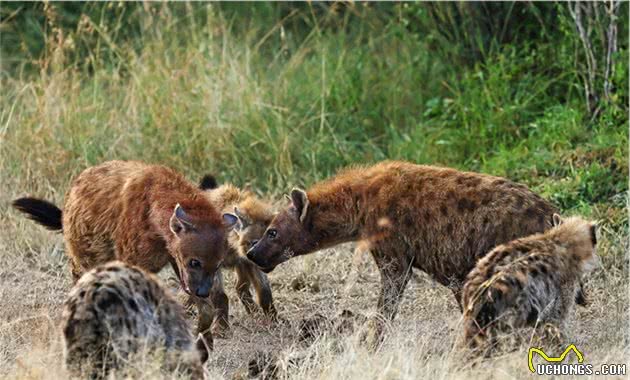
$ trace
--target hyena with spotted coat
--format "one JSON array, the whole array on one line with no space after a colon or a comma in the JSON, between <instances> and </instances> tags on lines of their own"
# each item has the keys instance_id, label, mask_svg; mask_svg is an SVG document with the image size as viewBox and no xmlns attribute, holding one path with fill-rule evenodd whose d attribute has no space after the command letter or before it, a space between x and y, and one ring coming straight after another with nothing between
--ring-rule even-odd
<instances>
[{"instance_id":1,"label":"hyena with spotted coat","mask_svg":"<svg viewBox=\"0 0 630 380\"><path fill-rule=\"evenodd\" d=\"M114 261L87 271L76 283L64 303L62 317L62 328L65 346L65 358L66 366L73 375L81 377L102 378L106 377L109 371L120 368L133 359L135 354L144 354L152 352L162 352L165 357L165 369L172 371L177 370L188 374L193 378L200 378L204 376L203 363L208 359L208 349L200 335L196 343L187 325L182 306L160 284L156 277L138 268L118 261Z\"/></svg>"},{"instance_id":2,"label":"hyena with spotted coat","mask_svg":"<svg viewBox=\"0 0 630 380\"><path fill-rule=\"evenodd\" d=\"M405 162L387 161L368 167L357 167L344 170L332 178L315 185L307 191L295 189L291 192L291 204L274 218L260 241L246 255L267 273L286 260L349 241L368 241L371 253L380 271L382 288L378 303L379 312L387 319L393 319L403 292L411 276L412 267L423 270L440 283L451 288L459 303L463 282L477 260L497 245L549 229L556 208L526 187L503 178L478 173L464 172L448 168L420 165Z\"/></svg>"},{"instance_id":3,"label":"hyena with spotted coat","mask_svg":"<svg viewBox=\"0 0 630 380\"><path fill-rule=\"evenodd\" d=\"M265 314L273 317L277 314L274 307L270 284L265 274L252 262L246 258L245 254L261 237L274 216L271 205L262 201L251 192L246 190L242 190L231 184L218 185L212 176L205 176L201 182L200 187L205 193L211 203L227 216L238 220L228 235L228 250L222 266L234 270L237 276L236 287L239 298L249 314L256 312L257 308L250 291L250 287L254 288L260 306ZM229 314L229 302L224 290L222 280L216 283L216 291L223 294L222 298L225 302L214 304L217 308L213 325L213 333L224 336L229 328L228 318Z\"/></svg>"},{"instance_id":4,"label":"hyena with spotted coat","mask_svg":"<svg viewBox=\"0 0 630 380\"><path fill-rule=\"evenodd\" d=\"M464 340L469 347L480 349L487 352L496 344L498 334L502 332L515 332L522 327L544 327L548 324L561 329L566 317L575 303L580 287L580 279L595 267L597 260L595 248L597 242L595 225L578 217L570 217L562 221L558 215L554 215L555 226L548 231L523 238L498 246L481 259L467 277L463 292L464 320Z\"/></svg>"},{"instance_id":5,"label":"hyena with spotted coat","mask_svg":"<svg viewBox=\"0 0 630 380\"><path fill-rule=\"evenodd\" d=\"M204 300L209 297L217 304L217 292L212 291L215 277L227 253L227 231L236 224L236 218L228 215L223 217L207 198L203 190L188 181L179 173L167 167L131 161L110 161L85 170L76 177L66 195L63 212L54 205L46 201L33 198L19 198L12 205L32 219L52 230L62 230L75 282L86 271L100 264L114 260L120 260L155 273L170 263L177 275L184 290L189 294L200 309L199 331L204 333L207 340L213 339L210 332L214 309Z\"/></svg>"}]
</instances>

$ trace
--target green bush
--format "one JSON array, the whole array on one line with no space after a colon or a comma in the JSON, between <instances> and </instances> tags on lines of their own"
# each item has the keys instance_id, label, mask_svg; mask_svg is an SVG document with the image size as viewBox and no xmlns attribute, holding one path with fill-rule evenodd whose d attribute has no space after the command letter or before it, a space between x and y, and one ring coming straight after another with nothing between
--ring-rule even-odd
<instances>
[{"instance_id":1,"label":"green bush","mask_svg":"<svg viewBox=\"0 0 630 380\"><path fill-rule=\"evenodd\" d=\"M211 4L189 3L120 3L8 3L2 5L2 112L0 116L0 162L3 178L1 191L8 196L24 190L52 192L59 199L74 173L108 159L137 159L173 165L194 179L209 171L221 179L277 195L296 185L307 186L349 164L394 159L449 166L505 176L529 185L558 204L566 212L606 217L618 232L628 221L619 210L625 209L628 178L628 41L619 37L613 81L615 92L594 119L585 106L583 87L583 53L565 4L518 3L378 4L303 3ZM628 3L620 11L618 36L628 35Z\"/></svg>"}]
</instances>

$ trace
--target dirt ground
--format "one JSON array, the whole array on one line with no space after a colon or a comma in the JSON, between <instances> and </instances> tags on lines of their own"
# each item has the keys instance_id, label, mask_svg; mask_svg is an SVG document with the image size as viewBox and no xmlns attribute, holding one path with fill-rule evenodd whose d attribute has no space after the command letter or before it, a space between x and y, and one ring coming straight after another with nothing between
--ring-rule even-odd
<instances>
[{"instance_id":1,"label":"dirt ground","mask_svg":"<svg viewBox=\"0 0 630 380\"><path fill-rule=\"evenodd\" d=\"M332 319L346 309L357 315L369 316L374 312L380 283L378 272L368 255L355 252L351 244L340 247L293 260L280 266L270 275L276 306L283 321L275 324L247 314L237 298L233 283L234 277L226 270L226 287L231 303L232 338L215 340L215 348L207 365L211 378L246 378L248 362L262 351L278 357L281 378L353 379L446 378L521 378L532 375L527 368L527 347L522 347L509 354L488 360L469 361L453 346L460 331L461 314L450 292L418 272L406 290L399 314L389 328L386 341L376 352L369 351L360 341L361 322L356 331L330 332L318 335L308 345L297 340L301 321L319 314ZM47 231L8 210L0 220L0 378L31 378L35 379L66 378L62 363L62 343L58 325L62 303L71 283L61 236ZM578 308L569 321L566 333L583 354L586 362L598 368L601 363L627 363L630 359L627 272L609 267L593 273L586 285L590 306ZM173 274L166 268L161 275L165 279ZM154 378L156 373L147 372L143 377Z\"/></svg>"}]
</instances>

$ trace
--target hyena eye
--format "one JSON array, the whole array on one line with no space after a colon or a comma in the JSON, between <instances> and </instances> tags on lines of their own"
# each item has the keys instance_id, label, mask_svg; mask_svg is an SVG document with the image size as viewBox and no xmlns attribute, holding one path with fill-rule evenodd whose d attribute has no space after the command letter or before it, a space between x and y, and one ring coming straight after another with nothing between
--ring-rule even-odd
<instances>
[{"instance_id":1,"label":"hyena eye","mask_svg":"<svg viewBox=\"0 0 630 380\"><path fill-rule=\"evenodd\" d=\"M267 232L267 236L271 239L275 239L277 235L277 231L274 229L269 229Z\"/></svg>"},{"instance_id":2,"label":"hyena eye","mask_svg":"<svg viewBox=\"0 0 630 380\"><path fill-rule=\"evenodd\" d=\"M201 262L199 260L195 259L191 259L188 264L190 268L195 269L201 268Z\"/></svg>"},{"instance_id":3,"label":"hyena eye","mask_svg":"<svg viewBox=\"0 0 630 380\"><path fill-rule=\"evenodd\" d=\"M249 246L250 248L254 246L258 243L259 240L255 239L249 242Z\"/></svg>"}]
</instances>

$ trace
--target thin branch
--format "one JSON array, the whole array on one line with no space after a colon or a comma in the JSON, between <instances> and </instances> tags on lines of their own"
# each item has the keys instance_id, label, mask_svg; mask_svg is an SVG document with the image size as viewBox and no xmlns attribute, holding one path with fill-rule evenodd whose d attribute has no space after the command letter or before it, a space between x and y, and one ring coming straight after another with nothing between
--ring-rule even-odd
<instances>
[{"instance_id":1,"label":"thin branch","mask_svg":"<svg viewBox=\"0 0 630 380\"><path fill-rule=\"evenodd\" d=\"M606 66L604 76L604 96L606 101L610 101L610 97L612 90L611 76L614 76L614 66L612 60L614 55L617 51L617 11L618 11L620 2L611 0L608 4L606 11L609 19L609 23L607 33L607 43Z\"/></svg>"}]
</instances>

